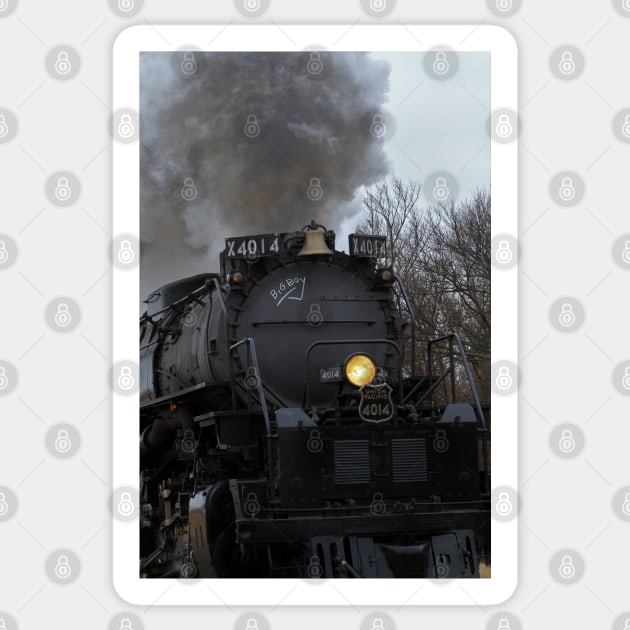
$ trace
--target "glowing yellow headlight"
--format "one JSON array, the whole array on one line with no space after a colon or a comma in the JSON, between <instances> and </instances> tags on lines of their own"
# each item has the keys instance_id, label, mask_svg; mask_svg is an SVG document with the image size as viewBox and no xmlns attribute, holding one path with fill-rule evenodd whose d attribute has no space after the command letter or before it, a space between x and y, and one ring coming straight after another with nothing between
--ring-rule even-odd
<instances>
[{"instance_id":1,"label":"glowing yellow headlight","mask_svg":"<svg viewBox=\"0 0 630 630\"><path fill-rule=\"evenodd\" d=\"M356 354L349 359L345 366L345 371L346 377L350 383L359 387L372 382L376 374L376 367L373 361L366 355Z\"/></svg>"}]
</instances>

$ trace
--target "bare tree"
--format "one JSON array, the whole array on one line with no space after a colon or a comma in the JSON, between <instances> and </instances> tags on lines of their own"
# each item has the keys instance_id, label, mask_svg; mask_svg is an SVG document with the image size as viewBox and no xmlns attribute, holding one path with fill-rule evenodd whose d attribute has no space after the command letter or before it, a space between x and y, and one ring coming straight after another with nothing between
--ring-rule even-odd
<instances>
[{"instance_id":1,"label":"bare tree","mask_svg":"<svg viewBox=\"0 0 630 630\"><path fill-rule=\"evenodd\" d=\"M374 234L381 234L387 236L388 258L392 265L396 263L400 250L400 245L404 246L404 236L407 230L409 221L416 211L421 188L419 183L413 182L406 184L396 177L391 177L383 183L367 191L363 198L363 208L366 215L365 221L358 226L357 231Z\"/></svg>"},{"instance_id":2,"label":"bare tree","mask_svg":"<svg viewBox=\"0 0 630 630\"><path fill-rule=\"evenodd\" d=\"M488 192L483 190L476 191L470 198L446 205L419 207L420 189L419 182L405 183L394 177L365 194L364 200L365 220L358 226L357 231L386 235L388 239L388 254L397 274L406 286L418 326L418 358L429 340L453 332L460 333L482 397L489 400L490 366L490 229L491 201Z\"/></svg>"}]
</instances>

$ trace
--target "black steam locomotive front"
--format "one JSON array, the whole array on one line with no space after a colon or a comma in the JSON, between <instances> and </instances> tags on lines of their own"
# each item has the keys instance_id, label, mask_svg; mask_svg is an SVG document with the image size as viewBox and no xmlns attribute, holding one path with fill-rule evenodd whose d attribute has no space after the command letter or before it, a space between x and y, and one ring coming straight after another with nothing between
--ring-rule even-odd
<instances>
[{"instance_id":1,"label":"black steam locomotive front","mask_svg":"<svg viewBox=\"0 0 630 630\"><path fill-rule=\"evenodd\" d=\"M478 577L479 548L488 540L488 502L479 454L479 434L484 431L481 407L458 403L435 406L431 396L445 376L415 374L415 358L406 369L401 302L407 295L391 269L384 265L385 239L376 235L351 235L348 254L334 250L334 233L313 224L298 232L227 239L219 274L204 274L162 287L150 296L141 323L141 493L142 499L141 574L146 577ZM451 348L460 341L454 335L448 339Z\"/></svg>"}]
</instances>

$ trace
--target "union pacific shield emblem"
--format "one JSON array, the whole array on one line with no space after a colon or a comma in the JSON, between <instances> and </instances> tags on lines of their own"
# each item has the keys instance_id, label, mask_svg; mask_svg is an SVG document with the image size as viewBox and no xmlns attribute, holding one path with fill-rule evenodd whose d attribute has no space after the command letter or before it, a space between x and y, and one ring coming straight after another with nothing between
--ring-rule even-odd
<instances>
[{"instance_id":1,"label":"union pacific shield emblem","mask_svg":"<svg viewBox=\"0 0 630 630\"><path fill-rule=\"evenodd\" d=\"M367 422L376 423L386 422L393 417L394 407L393 402L391 397L392 387L386 383L376 385L372 384L363 385L359 390L361 395L359 406L359 415L361 419Z\"/></svg>"}]
</instances>

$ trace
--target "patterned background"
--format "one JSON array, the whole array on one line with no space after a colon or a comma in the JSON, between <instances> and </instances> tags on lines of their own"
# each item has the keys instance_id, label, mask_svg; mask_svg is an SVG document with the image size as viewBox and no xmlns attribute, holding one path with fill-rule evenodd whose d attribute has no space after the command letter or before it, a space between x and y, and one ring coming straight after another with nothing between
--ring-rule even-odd
<instances>
[{"instance_id":1,"label":"patterned background","mask_svg":"<svg viewBox=\"0 0 630 630\"><path fill-rule=\"evenodd\" d=\"M630 628L626 567L630 561L630 474L628 470L630 362L626 323L629 303L630 233L625 206L630 135L630 93L625 64L630 55L630 1L603 1L582 7L571 1L513 0L454 0L448 4L407 0L320 1L317 5L284 0L262 1L256 17L246 11L257 0L218 0L209 6L182 0L175 6L164 0L111 0L107 2L0 0L0 285L2 289L0 363L0 620L8 630L42 627L132 629L231 627L285 628L316 628L332 623L367 630L415 628L426 622L445 628ZM493 23L505 26L516 36L520 52L520 353L520 580L514 597L497 607L371 609L353 606L308 610L271 606L254 612L235 608L133 607L118 598L111 582L111 259L111 43L128 24L199 23L252 22L322 22Z\"/></svg>"}]
</instances>

